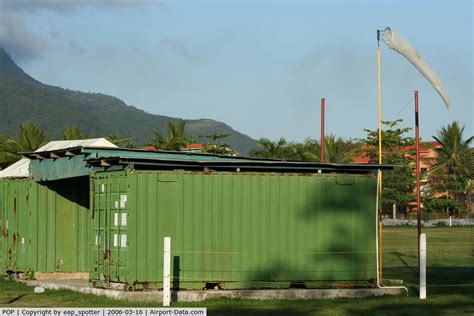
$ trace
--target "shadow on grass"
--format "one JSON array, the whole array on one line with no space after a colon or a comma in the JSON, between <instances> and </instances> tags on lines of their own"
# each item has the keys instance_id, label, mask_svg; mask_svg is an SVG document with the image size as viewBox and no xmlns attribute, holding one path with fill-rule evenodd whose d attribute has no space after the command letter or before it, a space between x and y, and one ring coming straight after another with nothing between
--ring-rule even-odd
<instances>
[{"instance_id":1,"label":"shadow on grass","mask_svg":"<svg viewBox=\"0 0 474 316\"><path fill-rule=\"evenodd\" d=\"M209 315L304 315L353 315L357 316L374 315L468 315L474 311L474 302L467 296L438 296L422 301L415 297L382 297L363 299L349 299L294 301L272 301L258 302L223 300L208 301L200 306L207 306Z\"/></svg>"},{"instance_id":2,"label":"shadow on grass","mask_svg":"<svg viewBox=\"0 0 474 316\"><path fill-rule=\"evenodd\" d=\"M414 266L409 264L403 257L406 257L407 255L400 252L394 252L394 254L402 264L412 272L417 274L418 268Z\"/></svg>"},{"instance_id":3,"label":"shadow on grass","mask_svg":"<svg viewBox=\"0 0 474 316\"><path fill-rule=\"evenodd\" d=\"M474 311L474 302L467 297L460 298L443 302L439 300L434 300L418 301L415 297L412 303L379 304L375 306L367 307L348 308L346 311L348 315L360 316L371 315L451 315L471 315Z\"/></svg>"},{"instance_id":4,"label":"shadow on grass","mask_svg":"<svg viewBox=\"0 0 474 316\"><path fill-rule=\"evenodd\" d=\"M282 308L270 310L265 310L261 307L252 308L248 308L243 306L235 307L228 308L209 308L207 312L211 315L242 315L255 316L284 315L295 315L296 310L289 308ZM296 313L299 315L314 315L314 313Z\"/></svg>"},{"instance_id":5,"label":"shadow on grass","mask_svg":"<svg viewBox=\"0 0 474 316\"><path fill-rule=\"evenodd\" d=\"M468 266L461 267L443 266L429 266L427 269L427 284L429 293L438 294L453 294L474 293L474 267ZM400 279L404 281L404 285L409 286L419 286L418 267L411 265L402 265L404 266L384 268L384 279Z\"/></svg>"},{"instance_id":6,"label":"shadow on grass","mask_svg":"<svg viewBox=\"0 0 474 316\"><path fill-rule=\"evenodd\" d=\"M22 295L20 295L16 297L14 297L14 298L4 302L0 302L0 304L11 304L16 302L26 296L28 295L26 294Z\"/></svg>"}]
</instances>

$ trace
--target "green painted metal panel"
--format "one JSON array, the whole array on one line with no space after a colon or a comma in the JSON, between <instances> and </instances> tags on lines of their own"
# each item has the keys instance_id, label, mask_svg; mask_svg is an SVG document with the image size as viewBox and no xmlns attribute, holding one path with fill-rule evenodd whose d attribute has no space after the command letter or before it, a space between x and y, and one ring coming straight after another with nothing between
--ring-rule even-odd
<instances>
[{"instance_id":1,"label":"green painted metal panel","mask_svg":"<svg viewBox=\"0 0 474 316\"><path fill-rule=\"evenodd\" d=\"M127 201L127 190L128 188L126 175L117 173L109 173L106 177L96 181L91 181L91 194L92 198L91 207L93 211L92 216L93 225L92 234L91 253L96 256L92 260L91 265L92 269L91 274L91 279L101 279L109 283L109 277L118 280L125 280L127 253L127 226L128 222Z\"/></svg>"},{"instance_id":2,"label":"green painted metal panel","mask_svg":"<svg viewBox=\"0 0 474 316\"><path fill-rule=\"evenodd\" d=\"M72 178L67 181L55 181L46 183L39 183L29 179L1 179L1 203L2 217L1 226L3 238L2 242L1 269L17 272L31 271L36 272L88 272L89 268L88 250L90 214L89 209L89 193L88 178Z\"/></svg>"},{"instance_id":3,"label":"green painted metal panel","mask_svg":"<svg viewBox=\"0 0 474 316\"><path fill-rule=\"evenodd\" d=\"M4 212L4 208L3 206L5 198L4 199L5 185L5 181L2 180L4 179L0 179L0 271L2 271L5 264L4 262L5 258L4 251L4 240L6 232L6 231L3 224Z\"/></svg>"},{"instance_id":4,"label":"green painted metal panel","mask_svg":"<svg viewBox=\"0 0 474 316\"><path fill-rule=\"evenodd\" d=\"M107 285L112 282L123 284L124 288L153 286L160 287L162 279L163 237L172 237L173 288L198 289L210 284L217 284L224 288L267 288L288 287L293 283L303 283L309 287L343 281L366 285L376 276L375 223L376 176L372 174L362 175L276 173L242 173L218 172L210 173L183 171L126 171L95 174L92 179L94 237L98 242L91 244L91 252L95 256L91 279L97 285ZM125 223L121 220L123 212L127 214Z\"/></svg>"},{"instance_id":5,"label":"green painted metal panel","mask_svg":"<svg viewBox=\"0 0 474 316\"><path fill-rule=\"evenodd\" d=\"M88 176L90 172L90 168L85 161L86 157L84 154L71 157L62 157L53 159L35 160L30 160L30 169L34 180L37 181L53 180L85 176Z\"/></svg>"},{"instance_id":6,"label":"green painted metal panel","mask_svg":"<svg viewBox=\"0 0 474 316\"><path fill-rule=\"evenodd\" d=\"M27 225L22 225L19 223L27 223L29 214L26 206L28 201L28 184L25 180L13 181L2 180L2 242L2 268L5 270L10 270L22 269L27 266L27 261L28 235L29 231Z\"/></svg>"},{"instance_id":7,"label":"green painted metal panel","mask_svg":"<svg viewBox=\"0 0 474 316\"><path fill-rule=\"evenodd\" d=\"M87 176L93 171L104 171L105 169L101 167L93 167L87 164L86 159L118 157L124 158L147 159L174 159L194 161L200 160L209 161L223 161L234 160L237 158L230 156L226 156L190 154L175 152L159 152L139 150L122 150L115 148L82 148L79 154L73 156L59 157L44 159L36 159L35 154L31 154L30 170L35 181L39 181L56 180L83 176ZM239 161L252 161L252 159L239 158ZM112 166L108 168L116 168L121 166ZM122 170L122 167L117 170Z\"/></svg>"}]
</instances>

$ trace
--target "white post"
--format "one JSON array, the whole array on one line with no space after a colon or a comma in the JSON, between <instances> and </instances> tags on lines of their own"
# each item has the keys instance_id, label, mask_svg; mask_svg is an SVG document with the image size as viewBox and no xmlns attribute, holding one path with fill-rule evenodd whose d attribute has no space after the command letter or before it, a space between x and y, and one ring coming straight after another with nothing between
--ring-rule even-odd
<instances>
[{"instance_id":1,"label":"white post","mask_svg":"<svg viewBox=\"0 0 474 316\"><path fill-rule=\"evenodd\" d=\"M171 297L170 286L170 272L171 250L171 237L164 237L164 244L163 267L163 306L170 306Z\"/></svg>"},{"instance_id":2,"label":"white post","mask_svg":"<svg viewBox=\"0 0 474 316\"><path fill-rule=\"evenodd\" d=\"M449 226L452 227L452 216L449 216Z\"/></svg>"},{"instance_id":3,"label":"white post","mask_svg":"<svg viewBox=\"0 0 474 316\"><path fill-rule=\"evenodd\" d=\"M427 251L426 244L426 234L422 233L421 235L420 233L420 262L419 260L420 270L419 272L420 276L420 281L419 279L420 285L419 298L422 299L426 299L426 255Z\"/></svg>"}]
</instances>

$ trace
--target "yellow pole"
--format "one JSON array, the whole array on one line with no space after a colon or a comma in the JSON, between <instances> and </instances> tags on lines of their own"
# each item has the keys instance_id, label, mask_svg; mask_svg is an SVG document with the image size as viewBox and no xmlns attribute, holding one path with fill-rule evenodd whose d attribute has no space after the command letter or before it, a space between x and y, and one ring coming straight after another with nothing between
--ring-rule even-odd
<instances>
[{"instance_id":1,"label":"yellow pole","mask_svg":"<svg viewBox=\"0 0 474 316\"><path fill-rule=\"evenodd\" d=\"M379 136L378 139L379 147L378 151L379 155L379 164L382 164L382 123L381 100L381 61L380 46L377 50L378 80L378 132ZM382 281L382 224L380 220L379 225L379 260L380 278ZM382 172L379 170L378 174L380 178L379 197L380 195L379 214L380 219L381 211L382 185Z\"/></svg>"}]
</instances>

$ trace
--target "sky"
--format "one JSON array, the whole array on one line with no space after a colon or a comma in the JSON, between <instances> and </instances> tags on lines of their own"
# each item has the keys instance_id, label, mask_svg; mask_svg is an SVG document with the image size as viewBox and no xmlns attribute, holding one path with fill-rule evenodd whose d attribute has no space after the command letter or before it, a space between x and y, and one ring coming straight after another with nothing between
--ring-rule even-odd
<instances>
[{"instance_id":1,"label":"sky","mask_svg":"<svg viewBox=\"0 0 474 316\"><path fill-rule=\"evenodd\" d=\"M452 108L448 110L436 92L417 70L401 56L381 43L382 109L383 120L404 119L403 126L413 127L414 123L413 90L419 90L421 137L429 141L439 128L455 120L464 125L467 135L473 135L473 72L473 1L445 1L312 1L240 0L218 1L88 0L0 0L0 43L26 72L44 83L87 92L99 92L118 97L127 103L150 113L190 119L209 118L224 122L235 129L256 139L263 137L274 139L282 137L294 141L320 137L320 98L326 98L326 133L333 133L346 139L365 137L364 128L377 129L377 51L376 30L389 26L402 35L416 48L438 74L452 100Z\"/></svg>"}]
</instances>

